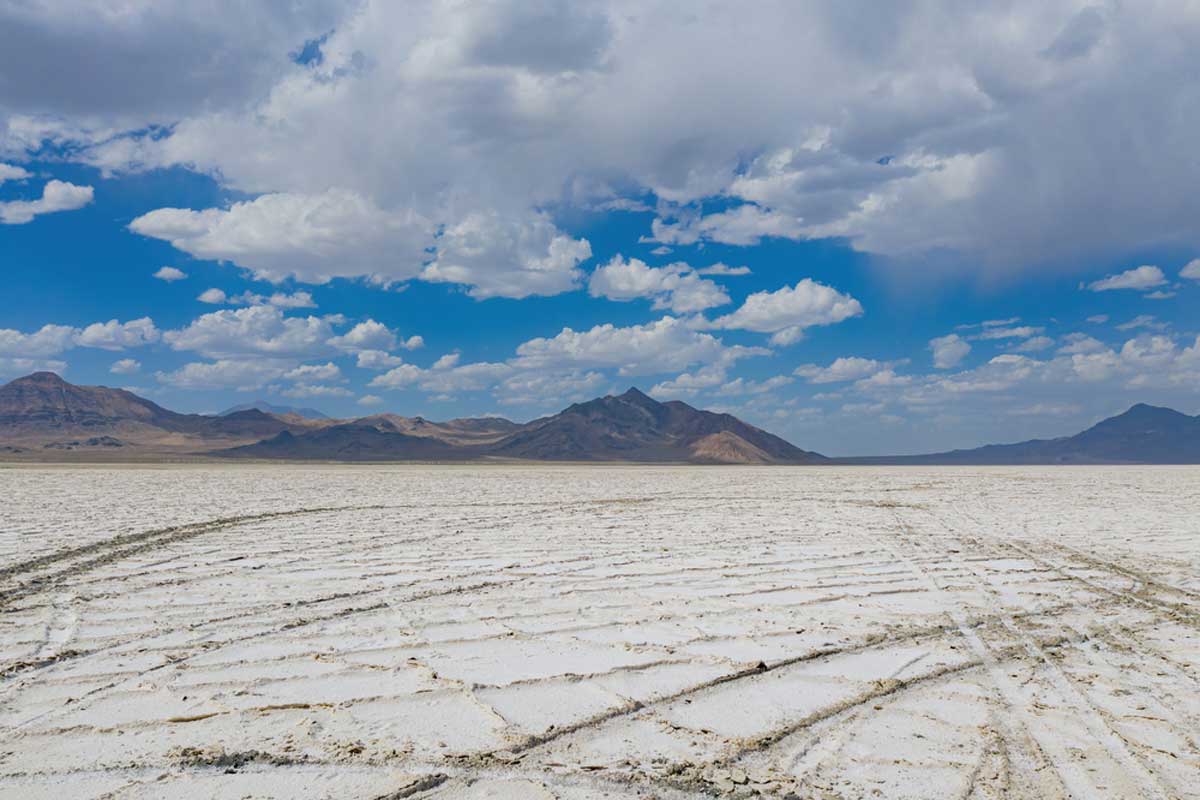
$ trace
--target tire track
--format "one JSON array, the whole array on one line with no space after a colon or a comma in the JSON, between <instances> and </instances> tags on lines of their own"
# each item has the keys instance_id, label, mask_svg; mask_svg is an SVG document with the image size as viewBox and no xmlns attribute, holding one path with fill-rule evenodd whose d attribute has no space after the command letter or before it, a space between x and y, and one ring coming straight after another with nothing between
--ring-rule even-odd
<instances>
[{"instance_id":1,"label":"tire track","mask_svg":"<svg viewBox=\"0 0 1200 800\"><path fill-rule=\"evenodd\" d=\"M198 523L156 529L139 533L121 535L79 547L62 550L0 569L0 588L0 609L23 597L38 594L55 588L67 579L87 573L110 563L171 544L184 541L217 531L268 520L324 513L384 509L383 505L315 507L221 518ZM36 575L41 570L61 565L58 570Z\"/></svg>"},{"instance_id":2,"label":"tire track","mask_svg":"<svg viewBox=\"0 0 1200 800\"><path fill-rule=\"evenodd\" d=\"M1047 654L1044 648L1035 639L1025 632L1006 614L1002 614L1001 621L1006 630L1018 641L1034 662L1040 664L1050 683L1068 708L1081 720L1095 740L1124 771L1147 800L1170 800L1171 796L1142 756L1129 748L1126 742L1091 702ZM1105 787L1099 786L1085 773L1071 767L1065 752L1056 754L1055 766L1067 781L1069 789L1082 799L1099 795ZM973 578L978 589L991 598L994 606L1002 609L1003 603L992 586L974 567L947 550L943 558ZM903 521L897 512L897 520L910 540L919 535L928 540L928 534L918 534L917 529ZM1059 749L1060 745L1049 731L1038 742L1045 748ZM1026 723L1035 719L1026 713ZM1038 723L1032 730L1044 730Z\"/></svg>"}]
</instances>

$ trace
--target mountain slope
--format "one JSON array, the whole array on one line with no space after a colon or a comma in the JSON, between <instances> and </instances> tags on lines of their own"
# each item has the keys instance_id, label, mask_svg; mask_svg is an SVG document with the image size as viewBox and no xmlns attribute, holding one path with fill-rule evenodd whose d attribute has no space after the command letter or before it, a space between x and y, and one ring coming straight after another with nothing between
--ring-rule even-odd
<instances>
[{"instance_id":1,"label":"mountain slope","mask_svg":"<svg viewBox=\"0 0 1200 800\"><path fill-rule=\"evenodd\" d=\"M79 429L103 427L122 422L133 422L164 427L178 425L184 416L167 410L150 401L124 390L105 387L76 386L49 372L39 372L12 381L0 387L0 426L34 429Z\"/></svg>"},{"instance_id":2,"label":"mountain slope","mask_svg":"<svg viewBox=\"0 0 1200 800\"><path fill-rule=\"evenodd\" d=\"M233 406L221 412L217 416L224 417L239 412L251 410L257 410L278 416L291 415L314 420L328 420L329 416L313 408L274 405L262 400L256 400L251 403L246 403Z\"/></svg>"},{"instance_id":3,"label":"mountain slope","mask_svg":"<svg viewBox=\"0 0 1200 800\"><path fill-rule=\"evenodd\" d=\"M454 419L444 422L434 422L421 417L405 417L393 414L379 414L354 420L355 424L370 424L385 432L397 432L413 436L433 438L452 444L465 445L489 444L522 427L506 419L495 417Z\"/></svg>"},{"instance_id":4,"label":"mountain slope","mask_svg":"<svg viewBox=\"0 0 1200 800\"><path fill-rule=\"evenodd\" d=\"M1059 464L1183 464L1200 463L1200 417L1193 417L1168 408L1138 404L1121 414L1104 420L1077 435L1046 440L1033 440L1017 443L913 456L880 457L842 460L847 463L980 465Z\"/></svg>"},{"instance_id":5,"label":"mountain slope","mask_svg":"<svg viewBox=\"0 0 1200 800\"><path fill-rule=\"evenodd\" d=\"M234 458L356 461L461 460L475 457L475 453L469 448L447 443L435 438L382 430L374 424L347 423L297 435L286 430L266 440L213 453L220 456Z\"/></svg>"},{"instance_id":6,"label":"mountain slope","mask_svg":"<svg viewBox=\"0 0 1200 800\"><path fill-rule=\"evenodd\" d=\"M446 422L433 422L420 417L404 417L392 414L379 414L330 425L296 435L288 430L259 442L213 453L222 457L276 459L365 460L381 461L422 460L469 460L482 456L486 448L520 426L502 418L457 419Z\"/></svg>"},{"instance_id":7,"label":"mountain slope","mask_svg":"<svg viewBox=\"0 0 1200 800\"><path fill-rule=\"evenodd\" d=\"M491 455L540 460L560 460L695 461L727 463L818 463L825 460L822 456L801 450L780 438L745 423L730 415L698 410L680 401L659 403L635 388L622 395L605 397L573 405L558 414L532 422L488 449ZM706 438L719 434L722 438L703 443Z\"/></svg>"},{"instance_id":8,"label":"mountain slope","mask_svg":"<svg viewBox=\"0 0 1200 800\"><path fill-rule=\"evenodd\" d=\"M59 445L79 439L103 441L102 433L120 441L123 447L183 451L256 441L289 430L302 430L306 424L301 420L290 421L255 409L235 412L223 417L176 413L125 390L99 386L82 386L71 384L54 373L38 372L0 386L0 443L34 449L65 449Z\"/></svg>"}]
</instances>

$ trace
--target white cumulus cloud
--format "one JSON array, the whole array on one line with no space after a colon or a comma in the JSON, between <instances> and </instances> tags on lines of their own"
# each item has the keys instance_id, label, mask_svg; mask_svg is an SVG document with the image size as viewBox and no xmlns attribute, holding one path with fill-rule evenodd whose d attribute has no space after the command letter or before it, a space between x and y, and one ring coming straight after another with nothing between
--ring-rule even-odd
<instances>
[{"instance_id":1,"label":"white cumulus cloud","mask_svg":"<svg viewBox=\"0 0 1200 800\"><path fill-rule=\"evenodd\" d=\"M958 365L971 351L971 345L956 334L951 334L933 339L929 342L929 347L933 354L934 365L939 369L949 369Z\"/></svg>"},{"instance_id":2,"label":"white cumulus cloud","mask_svg":"<svg viewBox=\"0 0 1200 800\"><path fill-rule=\"evenodd\" d=\"M712 281L701 277L686 264L676 263L661 267L651 267L635 257L628 259L616 254L611 260L594 271L589 280L588 291L592 296L624 301L640 298L653 299L652 307L657 310L669 310L675 313L693 313L729 303L729 297L725 290Z\"/></svg>"},{"instance_id":3,"label":"white cumulus cloud","mask_svg":"<svg viewBox=\"0 0 1200 800\"><path fill-rule=\"evenodd\" d=\"M163 266L153 274L153 277L168 283L185 279L187 276L185 272L173 266Z\"/></svg>"},{"instance_id":4,"label":"white cumulus cloud","mask_svg":"<svg viewBox=\"0 0 1200 800\"><path fill-rule=\"evenodd\" d=\"M423 280L467 285L470 296L480 299L495 297L520 298L536 295L554 295L577 288L582 276L577 266L591 256L590 243L585 239L575 239L560 232L546 215L539 214L523 220L508 219L497 213L474 213L457 223L446 227L436 239L436 258L420 273Z\"/></svg>"},{"instance_id":5,"label":"white cumulus cloud","mask_svg":"<svg viewBox=\"0 0 1200 800\"><path fill-rule=\"evenodd\" d=\"M58 180L50 180L43 188L42 197L34 200L14 200L0 203L0 224L24 224L43 214L74 210L87 206L93 201L94 191L92 186L81 186Z\"/></svg>"},{"instance_id":6,"label":"white cumulus cloud","mask_svg":"<svg viewBox=\"0 0 1200 800\"><path fill-rule=\"evenodd\" d=\"M1093 282L1087 285L1092 292L1098 292L1114 290L1146 290L1162 285L1166 283L1165 275L1159 267L1151 265L1143 265Z\"/></svg>"},{"instance_id":7,"label":"white cumulus cloud","mask_svg":"<svg viewBox=\"0 0 1200 800\"><path fill-rule=\"evenodd\" d=\"M179 208L160 208L133 219L129 229L142 235L168 241L175 247L198 258L232 262L251 269L257 278L277 282L289 277L311 283L324 283L336 277L365 277L380 284L416 277L427 257L424 250L432 243L432 226L413 212L386 212L357 192L341 189L329 189L318 194L270 193L250 201L236 202L226 209L211 208L198 211Z\"/></svg>"},{"instance_id":8,"label":"white cumulus cloud","mask_svg":"<svg viewBox=\"0 0 1200 800\"><path fill-rule=\"evenodd\" d=\"M863 314L863 309L859 301L830 287L805 278L792 287L784 287L773 292L762 291L751 294L736 311L718 318L711 323L717 328L740 329L773 334L772 343L785 345L797 341L808 327L834 324Z\"/></svg>"}]
</instances>

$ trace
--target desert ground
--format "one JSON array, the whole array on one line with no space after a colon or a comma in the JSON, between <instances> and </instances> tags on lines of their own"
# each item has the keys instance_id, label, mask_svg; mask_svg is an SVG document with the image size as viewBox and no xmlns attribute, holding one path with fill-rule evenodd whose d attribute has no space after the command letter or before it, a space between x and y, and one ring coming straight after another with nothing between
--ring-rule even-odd
<instances>
[{"instance_id":1,"label":"desert ground","mask_svg":"<svg viewBox=\"0 0 1200 800\"><path fill-rule=\"evenodd\" d=\"M542 466L357 466L23 467L0 469L0 796L7 798L643 798L1200 798L1200 468L812 468Z\"/></svg>"}]
</instances>

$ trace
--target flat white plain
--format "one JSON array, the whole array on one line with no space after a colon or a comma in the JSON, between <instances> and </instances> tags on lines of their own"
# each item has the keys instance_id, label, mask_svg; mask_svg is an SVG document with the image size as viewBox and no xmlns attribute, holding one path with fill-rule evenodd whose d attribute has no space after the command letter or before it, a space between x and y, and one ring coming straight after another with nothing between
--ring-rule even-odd
<instances>
[{"instance_id":1,"label":"flat white plain","mask_svg":"<svg viewBox=\"0 0 1200 800\"><path fill-rule=\"evenodd\" d=\"M0 469L0 796L28 798L695 798L711 796L853 798L1200 798L1200 468L1078 468L314 467L235 467Z\"/></svg>"}]
</instances>

